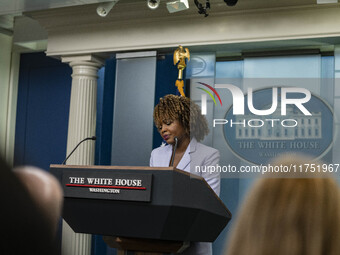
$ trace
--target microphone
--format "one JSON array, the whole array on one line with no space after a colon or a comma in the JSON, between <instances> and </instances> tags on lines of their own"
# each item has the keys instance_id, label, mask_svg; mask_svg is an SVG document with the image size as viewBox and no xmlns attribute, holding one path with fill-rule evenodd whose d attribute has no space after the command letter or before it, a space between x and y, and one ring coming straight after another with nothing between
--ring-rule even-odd
<instances>
[{"instance_id":1,"label":"microphone","mask_svg":"<svg viewBox=\"0 0 340 255\"><path fill-rule=\"evenodd\" d=\"M80 144L87 140L96 140L96 136L91 136L93 137L88 137L80 141L76 146L71 152L65 159L62 163L63 166L69 158L74 152L78 147Z\"/></svg>"},{"instance_id":2,"label":"microphone","mask_svg":"<svg viewBox=\"0 0 340 255\"><path fill-rule=\"evenodd\" d=\"M173 166L174 160L175 155L178 143L178 138L176 137L174 137L175 143L172 155L172 158L170 166Z\"/></svg>"}]
</instances>

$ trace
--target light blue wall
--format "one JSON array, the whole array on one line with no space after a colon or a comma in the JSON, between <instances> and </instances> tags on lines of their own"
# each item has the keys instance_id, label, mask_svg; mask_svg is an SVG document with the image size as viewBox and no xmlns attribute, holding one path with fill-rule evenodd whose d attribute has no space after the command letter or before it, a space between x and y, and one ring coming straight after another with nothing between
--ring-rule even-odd
<instances>
[{"instance_id":1,"label":"light blue wall","mask_svg":"<svg viewBox=\"0 0 340 255\"><path fill-rule=\"evenodd\" d=\"M319 55L304 55L302 56L287 56L267 57L247 58L243 60L235 61L216 62L216 68L215 83L219 84L232 81L232 83L245 91L248 86L252 86L260 88L267 84L296 84L297 81L307 80L309 83L303 82L301 87L305 86L315 94L321 97L331 105L333 104L334 84L334 56L329 56L323 57ZM252 184L254 179L245 178L235 179L230 179L224 173L222 181L221 198L233 214L233 218L230 224L221 234L214 244L214 255L222 255L227 243L227 238L230 233L233 223L237 217L237 211ZM250 164L240 159L239 159L230 151L228 147L223 145L221 141L221 133L214 131L216 134L213 142L220 151L222 156L221 159L221 165L230 163L236 166L240 164L245 165ZM218 107L214 107L214 113L216 119L225 116ZM231 97L220 93L223 103L231 104ZM328 161L331 160L332 153L331 150L323 159ZM229 107L223 107L224 111Z\"/></svg>"}]
</instances>

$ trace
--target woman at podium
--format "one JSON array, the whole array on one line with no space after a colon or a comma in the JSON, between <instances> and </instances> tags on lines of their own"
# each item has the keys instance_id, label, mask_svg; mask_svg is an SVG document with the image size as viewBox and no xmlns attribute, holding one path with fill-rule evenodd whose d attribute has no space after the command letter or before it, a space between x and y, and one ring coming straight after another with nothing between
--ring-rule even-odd
<instances>
[{"instance_id":1,"label":"woman at podium","mask_svg":"<svg viewBox=\"0 0 340 255\"><path fill-rule=\"evenodd\" d=\"M178 169L183 170L192 174L198 175L204 178L218 196L220 192L220 175L218 172L210 173L207 171L197 171L197 169L203 169L209 166L215 166L219 163L220 155L219 151L211 147L201 144L200 141L207 135L209 131L206 118L200 112L200 108L187 97L172 95L166 95L159 101L154 110L154 122L160 134L167 145L154 149L151 154L150 162L150 166L155 167L164 167L173 166ZM211 243L204 243L192 243L190 247L181 254L187 255L208 255L212 254L212 248Z\"/></svg>"}]
</instances>

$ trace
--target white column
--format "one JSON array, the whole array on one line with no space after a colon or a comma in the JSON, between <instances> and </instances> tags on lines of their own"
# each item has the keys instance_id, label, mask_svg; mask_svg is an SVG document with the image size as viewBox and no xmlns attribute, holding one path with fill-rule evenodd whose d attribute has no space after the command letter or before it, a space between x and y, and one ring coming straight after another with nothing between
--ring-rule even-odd
<instances>
[{"instance_id":1,"label":"white column","mask_svg":"<svg viewBox=\"0 0 340 255\"><path fill-rule=\"evenodd\" d=\"M10 81L11 63L12 41L12 36L6 35L0 33L0 45L2 46L0 50L0 78L1 76L0 85L0 154L2 158L6 158L6 151L7 135L8 117L10 117L8 114L9 103Z\"/></svg>"},{"instance_id":2,"label":"white column","mask_svg":"<svg viewBox=\"0 0 340 255\"><path fill-rule=\"evenodd\" d=\"M65 57L61 58L63 62L68 62L73 69L72 78L71 99L70 103L69 120L67 146L67 155L72 151L79 142L85 138L95 136L96 126L96 109L97 87L97 71L102 65L101 61L91 55L87 55L85 56ZM87 234L76 234L65 221L63 221L62 238L62 255L91 255L91 235ZM95 147L95 143L93 140L89 140L82 143L67 161L66 164L71 165L94 165Z\"/></svg>"}]
</instances>

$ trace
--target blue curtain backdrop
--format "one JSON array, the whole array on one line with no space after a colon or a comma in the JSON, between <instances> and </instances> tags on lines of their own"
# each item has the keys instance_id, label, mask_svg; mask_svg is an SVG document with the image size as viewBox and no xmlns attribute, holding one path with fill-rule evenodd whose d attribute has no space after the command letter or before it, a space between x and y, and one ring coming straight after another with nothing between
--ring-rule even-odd
<instances>
[{"instance_id":1,"label":"blue curtain backdrop","mask_svg":"<svg viewBox=\"0 0 340 255\"><path fill-rule=\"evenodd\" d=\"M66 150L68 121L71 85L71 68L66 64L62 63L58 60L52 58L46 57L44 53L36 53L32 54L22 54L21 58L18 91L18 95L15 144L15 165L34 165L49 171L49 165L61 163L65 159Z\"/></svg>"},{"instance_id":2,"label":"blue curtain backdrop","mask_svg":"<svg viewBox=\"0 0 340 255\"><path fill-rule=\"evenodd\" d=\"M48 57L43 53L34 53L30 54L22 54L21 57L18 90L18 96L16 126L14 165L30 165L37 166L49 172L49 164L60 164L64 159L66 155L67 134L71 86L71 68L66 64L62 63L58 60ZM60 251L61 241L58 237L58 248ZM61 236L60 229L57 237Z\"/></svg>"}]
</instances>

